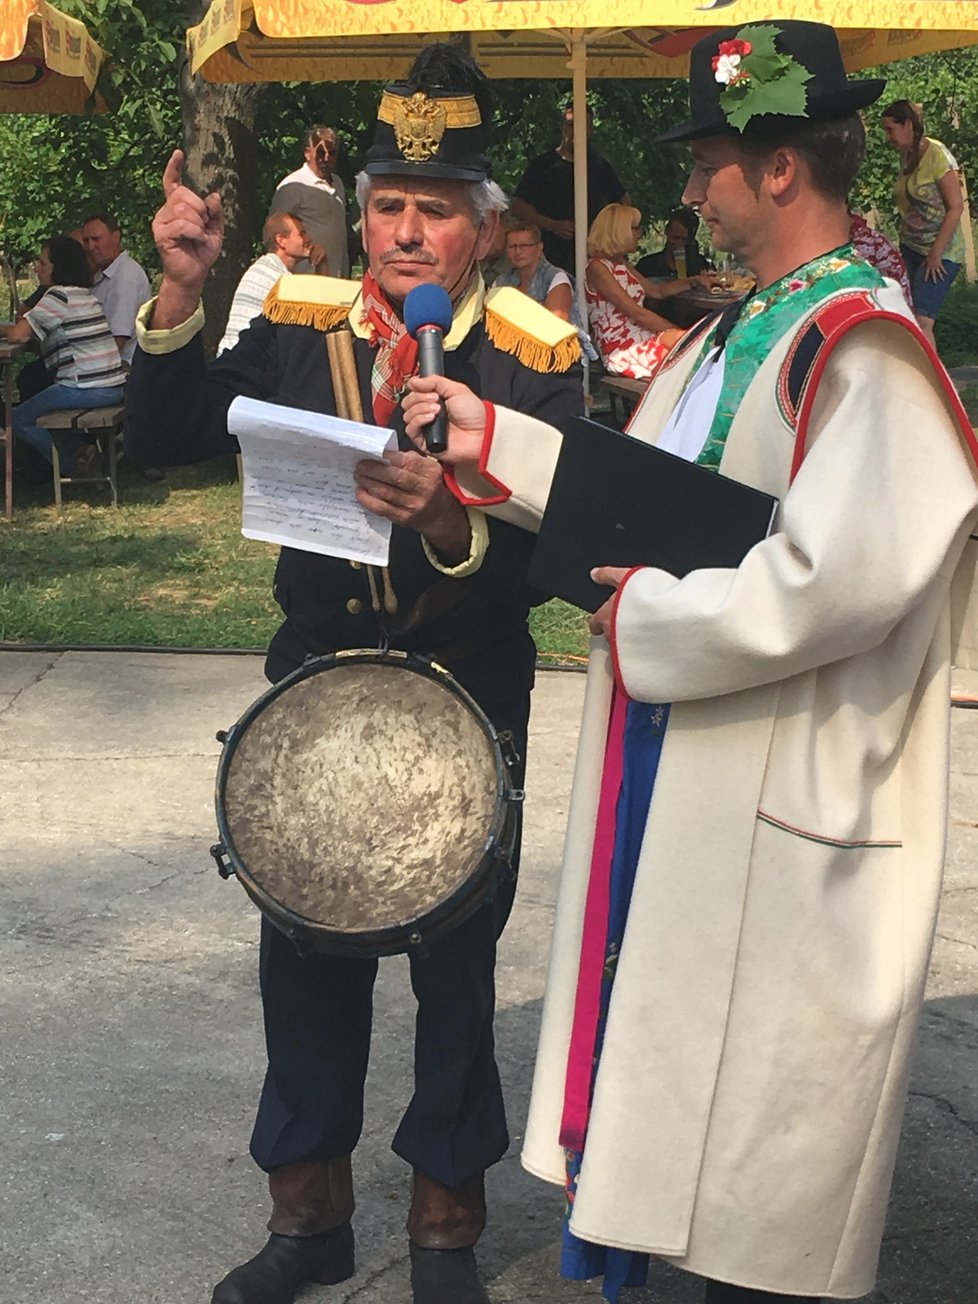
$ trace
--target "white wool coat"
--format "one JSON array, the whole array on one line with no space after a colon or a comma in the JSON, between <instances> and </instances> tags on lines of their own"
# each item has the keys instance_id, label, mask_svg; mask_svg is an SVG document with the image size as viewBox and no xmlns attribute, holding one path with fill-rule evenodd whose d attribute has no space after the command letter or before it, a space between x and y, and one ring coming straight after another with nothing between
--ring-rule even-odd
<instances>
[{"instance_id":1,"label":"white wool coat","mask_svg":"<svg viewBox=\"0 0 978 1304\"><path fill-rule=\"evenodd\" d=\"M817 387L804 463L789 486L794 432L774 398L788 336L775 345L747 391L728 435L721 471L781 498L775 529L736 569L700 570L680 579L650 567L633 573L620 592L611 643L597 638L592 649L524 1159L528 1170L558 1184L565 1179L559 1132L585 901L613 674L637 700L673 702L612 998L571 1227L580 1238L656 1254L698 1274L774 1292L847 1298L862 1296L873 1284L939 898L945 842L949 728L949 585L978 506L974 461L943 378L904 326L880 320L857 326L835 347ZM497 408L482 467L510 496L492 511L534 529L546 500L560 435L541 423ZM694 366L692 354L659 373L629 431L654 443ZM886 290L881 305L903 312Z\"/></svg>"}]
</instances>

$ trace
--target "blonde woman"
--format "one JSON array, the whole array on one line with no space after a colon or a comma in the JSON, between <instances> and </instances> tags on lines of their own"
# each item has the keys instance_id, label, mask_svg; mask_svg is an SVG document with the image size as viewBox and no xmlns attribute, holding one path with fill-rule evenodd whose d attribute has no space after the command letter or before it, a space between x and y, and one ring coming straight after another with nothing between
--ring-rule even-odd
<instances>
[{"instance_id":1,"label":"blonde woman","mask_svg":"<svg viewBox=\"0 0 978 1304\"><path fill-rule=\"evenodd\" d=\"M587 245L588 260L585 285L592 339L607 370L615 374L635 378L650 378L682 332L664 317L645 306L645 299L664 299L689 288L694 284L711 285L717 278L708 276L689 277L667 281L652 281L640 275L628 259L637 249L642 223L640 211L624 204L611 204L601 210L590 228Z\"/></svg>"},{"instance_id":2,"label":"blonde woman","mask_svg":"<svg viewBox=\"0 0 978 1304\"><path fill-rule=\"evenodd\" d=\"M964 241L961 225L963 193L955 159L941 142L926 136L921 108L908 100L896 100L882 111L881 122L887 143L901 154L902 170L895 188L895 200L901 216L900 249L909 273L916 319L928 341L935 344L934 323L964 258Z\"/></svg>"}]
</instances>

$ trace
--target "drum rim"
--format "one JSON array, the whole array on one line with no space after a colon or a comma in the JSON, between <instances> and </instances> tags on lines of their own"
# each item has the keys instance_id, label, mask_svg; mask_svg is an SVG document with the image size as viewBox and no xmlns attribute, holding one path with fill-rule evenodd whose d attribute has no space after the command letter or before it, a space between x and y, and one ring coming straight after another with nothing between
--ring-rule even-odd
<instances>
[{"instance_id":1,"label":"drum rim","mask_svg":"<svg viewBox=\"0 0 978 1304\"><path fill-rule=\"evenodd\" d=\"M513 804L523 796L511 788L498 732L474 698L447 670L432 659L395 649L352 649L308 658L300 667L267 688L243 713L226 733L216 775L215 802L219 839L237 879L263 915L298 945L308 938L308 949L353 958L366 958L401 953L430 942L470 916L489 894L482 890L487 866L506 829ZM353 934L329 928L294 911L270 895L253 877L235 845L224 809L230 765L247 727L279 696L301 681L342 664L381 664L387 661L444 685L470 709L490 745L495 765L495 810L477 868L453 893L423 916L425 933L409 932L411 924L400 924Z\"/></svg>"}]
</instances>

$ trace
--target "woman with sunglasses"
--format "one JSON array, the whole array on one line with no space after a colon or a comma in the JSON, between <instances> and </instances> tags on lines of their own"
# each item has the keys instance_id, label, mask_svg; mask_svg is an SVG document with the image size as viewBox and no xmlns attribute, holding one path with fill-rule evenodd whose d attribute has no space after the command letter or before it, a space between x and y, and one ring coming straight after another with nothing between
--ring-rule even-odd
<instances>
[{"instance_id":1,"label":"woman with sunglasses","mask_svg":"<svg viewBox=\"0 0 978 1304\"><path fill-rule=\"evenodd\" d=\"M628 257L636 251L643 224L639 210L626 205L612 204L601 210L590 228L587 245L588 260L585 284L591 335L606 369L616 375L641 379L651 377L682 332L672 322L644 305L646 299L659 300L672 296L696 284L710 286L716 277L687 277L653 282L638 273Z\"/></svg>"}]
</instances>

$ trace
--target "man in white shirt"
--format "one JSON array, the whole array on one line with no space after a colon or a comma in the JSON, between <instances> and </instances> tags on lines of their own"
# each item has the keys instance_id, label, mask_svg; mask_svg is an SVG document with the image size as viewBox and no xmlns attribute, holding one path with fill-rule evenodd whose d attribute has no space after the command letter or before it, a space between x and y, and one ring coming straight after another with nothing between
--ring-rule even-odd
<instances>
[{"instance_id":1,"label":"man in white shirt","mask_svg":"<svg viewBox=\"0 0 978 1304\"><path fill-rule=\"evenodd\" d=\"M296 270L303 272L312 270L335 277L348 277L350 271L349 238L344 184L335 170L339 152L338 138L332 128L318 125L310 128L305 137L303 166L281 179L271 204L269 213L293 213L300 220L311 241L308 264L300 264Z\"/></svg>"},{"instance_id":2,"label":"man in white shirt","mask_svg":"<svg viewBox=\"0 0 978 1304\"><path fill-rule=\"evenodd\" d=\"M260 316L268 293L284 273L294 271L298 264L307 259L310 243L302 224L295 215L287 213L274 213L267 218L263 228L263 244L266 252L245 271L235 290L224 335L218 347L218 354L234 347L240 335L255 317Z\"/></svg>"},{"instance_id":3,"label":"man in white shirt","mask_svg":"<svg viewBox=\"0 0 978 1304\"><path fill-rule=\"evenodd\" d=\"M137 312L150 296L149 280L144 270L122 246L122 234L117 220L108 213L97 213L86 218L82 230L83 243L90 262L95 270L92 292L102 307L124 361L130 364L135 350L135 321Z\"/></svg>"}]
</instances>

